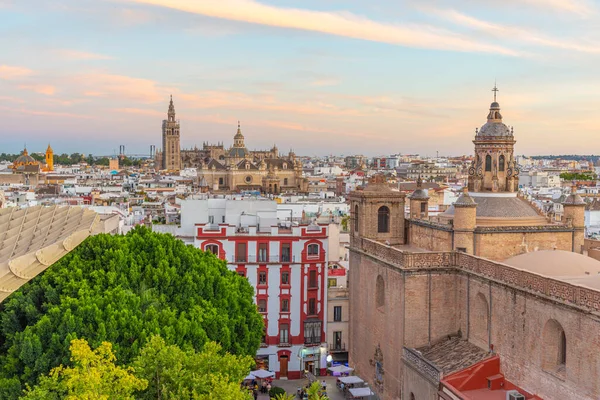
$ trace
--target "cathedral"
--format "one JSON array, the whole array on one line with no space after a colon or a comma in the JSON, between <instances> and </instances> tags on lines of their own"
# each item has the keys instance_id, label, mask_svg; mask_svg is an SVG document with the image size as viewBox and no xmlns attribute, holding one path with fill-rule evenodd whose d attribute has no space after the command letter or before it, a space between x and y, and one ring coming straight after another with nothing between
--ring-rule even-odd
<instances>
[{"instance_id":1,"label":"cathedral","mask_svg":"<svg viewBox=\"0 0 600 400\"><path fill-rule=\"evenodd\" d=\"M349 284L350 288L350 365L382 400L533 399L596 399L600 398L600 290L600 262L585 255L584 220L584 203L575 190L563 201L565 220L562 224L552 221L517 194L517 166L514 160L514 131L503 123L500 106L494 97L486 122L475 134L475 159L469 173L468 185L452 207L439 216L428 216L428 192L420 185L407 199L403 193L391 189L382 175L373 177L366 186L351 193L350 250ZM404 209L407 201L410 212L405 216Z\"/></svg>"},{"instance_id":2,"label":"cathedral","mask_svg":"<svg viewBox=\"0 0 600 400\"><path fill-rule=\"evenodd\" d=\"M258 191L271 194L277 194L287 192L305 192L308 188L308 180L302 175L302 164L296 157L295 153L291 151L285 156L280 155L278 148L274 146L269 150L249 150L246 146L239 121L231 148L226 148L223 143L214 144L204 143L202 148L180 149L180 125L175 116L175 108L171 97L166 119L162 125L162 150L156 151L155 164L160 166L164 170L176 172L186 168L197 168L199 185L204 190L229 192L252 191Z\"/></svg>"},{"instance_id":3,"label":"cathedral","mask_svg":"<svg viewBox=\"0 0 600 400\"><path fill-rule=\"evenodd\" d=\"M21 184L35 186L44 182L44 173L49 173L54 172L54 161L53 150L49 143L45 153L45 163L38 161L30 155L26 147L21 154L13 163L9 168L12 170L12 174L2 174L0 177L0 184Z\"/></svg>"}]
</instances>

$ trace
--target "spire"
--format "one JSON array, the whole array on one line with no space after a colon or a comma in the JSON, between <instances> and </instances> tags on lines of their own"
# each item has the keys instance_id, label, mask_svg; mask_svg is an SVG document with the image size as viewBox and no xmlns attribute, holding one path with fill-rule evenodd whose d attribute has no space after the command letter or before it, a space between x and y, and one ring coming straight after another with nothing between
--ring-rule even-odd
<instances>
[{"instance_id":1,"label":"spire","mask_svg":"<svg viewBox=\"0 0 600 400\"><path fill-rule=\"evenodd\" d=\"M495 80L494 88L492 90L494 93L494 102L498 101L497 100L497 93L499 90L497 87L496 81Z\"/></svg>"},{"instance_id":2,"label":"spire","mask_svg":"<svg viewBox=\"0 0 600 400\"><path fill-rule=\"evenodd\" d=\"M170 97L170 101L168 111L168 120L172 122L176 121L175 120L175 111L172 95Z\"/></svg>"}]
</instances>

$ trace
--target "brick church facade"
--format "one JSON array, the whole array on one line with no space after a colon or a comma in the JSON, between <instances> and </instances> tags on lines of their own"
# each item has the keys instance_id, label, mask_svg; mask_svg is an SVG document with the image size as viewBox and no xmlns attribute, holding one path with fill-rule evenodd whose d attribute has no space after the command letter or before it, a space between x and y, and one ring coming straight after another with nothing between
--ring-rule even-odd
<instances>
[{"instance_id":1,"label":"brick church facade","mask_svg":"<svg viewBox=\"0 0 600 400\"><path fill-rule=\"evenodd\" d=\"M427 216L428 194L420 186L407 200L403 193L392 191L381 176L374 176L365 188L351 193L350 295L350 364L362 378L367 380L381 399L431 400L444 399L477 399L448 384L448 378L463 373L465 382L478 365L498 364L499 373L489 379L502 379L498 391L517 386L526 399L596 399L600 397L600 279L600 263L584 255L583 202L574 190L564 203L566 222L559 224L551 222L516 194L513 131L503 124L498 103L493 101L486 125L479 130L474 142L477 156L468 187L448 211L435 218ZM523 256L530 257L526 268L515 266ZM404 208L408 201L410 212L405 217ZM464 383L462 390L471 387Z\"/></svg>"}]
</instances>

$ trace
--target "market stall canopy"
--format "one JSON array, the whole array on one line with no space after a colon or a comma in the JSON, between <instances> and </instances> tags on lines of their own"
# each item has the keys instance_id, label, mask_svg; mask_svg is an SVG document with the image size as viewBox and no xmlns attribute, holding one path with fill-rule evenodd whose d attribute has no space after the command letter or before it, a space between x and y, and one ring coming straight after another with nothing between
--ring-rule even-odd
<instances>
[{"instance_id":1,"label":"market stall canopy","mask_svg":"<svg viewBox=\"0 0 600 400\"><path fill-rule=\"evenodd\" d=\"M341 365L337 366L328 368L330 372L344 373L348 373L354 371L354 369L343 365Z\"/></svg>"},{"instance_id":2,"label":"market stall canopy","mask_svg":"<svg viewBox=\"0 0 600 400\"><path fill-rule=\"evenodd\" d=\"M274 377L276 373L265 370L259 369L261 370L258 370L250 372L250 375L252 375L256 378L262 379L272 377Z\"/></svg>"},{"instance_id":3,"label":"market stall canopy","mask_svg":"<svg viewBox=\"0 0 600 400\"><path fill-rule=\"evenodd\" d=\"M349 389L350 394L355 398L358 398L371 396L374 394L370 389L365 387L366 388L357 388Z\"/></svg>"},{"instance_id":4,"label":"market stall canopy","mask_svg":"<svg viewBox=\"0 0 600 400\"><path fill-rule=\"evenodd\" d=\"M356 376L349 376L347 377L343 377L339 378L339 381L345 384L359 384L364 382L365 381Z\"/></svg>"}]
</instances>

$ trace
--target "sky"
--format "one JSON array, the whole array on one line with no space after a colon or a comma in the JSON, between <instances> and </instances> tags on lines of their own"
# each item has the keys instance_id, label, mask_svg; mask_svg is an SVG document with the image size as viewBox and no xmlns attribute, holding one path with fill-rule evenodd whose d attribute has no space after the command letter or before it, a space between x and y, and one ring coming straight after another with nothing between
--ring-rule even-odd
<instances>
[{"instance_id":1,"label":"sky","mask_svg":"<svg viewBox=\"0 0 600 400\"><path fill-rule=\"evenodd\" d=\"M433 156L472 154L475 129L485 123L495 81L499 87L498 98L506 124L514 127L517 154L598 154L599 112L600 2L593 0L183 0L0 0L0 153L21 151L25 143L30 152L44 151L49 142L56 153L113 154L124 144L128 154L147 154L152 143L160 149L162 124L172 94L181 128L182 148L201 147L203 142L221 142L230 147L239 119L249 149L270 148L275 142L282 153L292 149L299 155L351 154L382 155L416 153Z\"/></svg>"}]
</instances>

